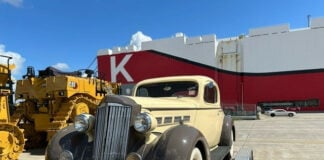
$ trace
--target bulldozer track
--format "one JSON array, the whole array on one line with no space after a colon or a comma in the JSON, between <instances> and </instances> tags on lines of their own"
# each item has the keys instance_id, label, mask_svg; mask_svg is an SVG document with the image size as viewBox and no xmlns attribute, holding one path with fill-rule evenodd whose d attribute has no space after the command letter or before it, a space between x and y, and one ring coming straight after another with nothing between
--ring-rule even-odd
<instances>
[{"instance_id":1,"label":"bulldozer track","mask_svg":"<svg viewBox=\"0 0 324 160\"><path fill-rule=\"evenodd\" d=\"M31 107L31 105L26 105L18 106L13 114L10 119L10 124L15 125L24 130L24 134L27 139L26 143L25 148L29 149L30 148L37 148L41 146L46 146L43 141L49 141L54 134L59 130L65 127L73 122L75 116L80 113L77 111L78 107L82 109L86 108L84 113L89 113L94 114L96 107L101 101L86 95L79 94L71 97L63 101L60 106L58 111L53 115L52 121L48 127L47 131L47 135L43 133L36 132L34 126L33 122L26 122L29 116L27 112L27 107Z\"/></svg>"},{"instance_id":2,"label":"bulldozer track","mask_svg":"<svg viewBox=\"0 0 324 160\"><path fill-rule=\"evenodd\" d=\"M96 78L90 70L87 70L87 77L83 77L80 75L83 71L67 72L62 72L52 67L48 67L44 70L40 70L38 76L36 75L33 67L28 67L26 76L16 82L16 100L22 100L12 113L8 122L24 130L24 135L26 139L25 149L38 148L43 147L43 143L47 143L57 131L73 123L75 116L84 113L95 114L95 111L102 98L107 94L111 94L118 93L119 84L112 83Z\"/></svg>"},{"instance_id":3,"label":"bulldozer track","mask_svg":"<svg viewBox=\"0 0 324 160\"><path fill-rule=\"evenodd\" d=\"M79 114L80 113L76 113L79 105L83 107L87 106L87 108L84 113L91 113L93 114L96 108L100 101L91 97L80 94L81 95L76 95L72 97L66 102L62 103L62 104L59 110L55 115L52 122L51 121L51 126L49 126L48 133L48 139L49 139L59 130L65 127L71 123L73 122L75 116Z\"/></svg>"}]
</instances>

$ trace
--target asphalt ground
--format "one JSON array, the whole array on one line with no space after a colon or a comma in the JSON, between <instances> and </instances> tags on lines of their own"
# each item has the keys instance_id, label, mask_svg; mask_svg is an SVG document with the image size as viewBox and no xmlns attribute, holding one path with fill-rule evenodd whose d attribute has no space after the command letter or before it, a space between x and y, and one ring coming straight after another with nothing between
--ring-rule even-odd
<instances>
[{"instance_id":1,"label":"asphalt ground","mask_svg":"<svg viewBox=\"0 0 324 160\"><path fill-rule=\"evenodd\" d=\"M235 120L236 130L236 140L234 148L234 155L242 148L253 148L254 160L324 160L324 113L300 113L293 117L270 117L265 115L261 115L261 120ZM44 160L44 149L37 149L35 150L28 150L21 154L19 160Z\"/></svg>"}]
</instances>

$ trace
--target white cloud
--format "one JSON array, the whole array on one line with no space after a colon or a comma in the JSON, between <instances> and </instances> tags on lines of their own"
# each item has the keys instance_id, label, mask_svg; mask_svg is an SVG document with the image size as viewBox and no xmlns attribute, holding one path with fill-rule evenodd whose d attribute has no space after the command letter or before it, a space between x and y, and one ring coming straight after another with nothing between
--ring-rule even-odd
<instances>
[{"instance_id":1,"label":"white cloud","mask_svg":"<svg viewBox=\"0 0 324 160\"><path fill-rule=\"evenodd\" d=\"M22 7L23 5L23 0L0 0L0 2L9 4L15 7Z\"/></svg>"},{"instance_id":2,"label":"white cloud","mask_svg":"<svg viewBox=\"0 0 324 160\"><path fill-rule=\"evenodd\" d=\"M58 63L54 65L51 66L59 70L64 71L68 71L69 70L69 66L67 64L63 63Z\"/></svg>"},{"instance_id":3,"label":"white cloud","mask_svg":"<svg viewBox=\"0 0 324 160\"><path fill-rule=\"evenodd\" d=\"M134 35L133 33L130 43L130 45L132 45L136 46L136 50L140 50L141 48L141 43L147 41L152 41L152 38L148 36L143 34L141 31L137 31Z\"/></svg>"},{"instance_id":4,"label":"white cloud","mask_svg":"<svg viewBox=\"0 0 324 160\"><path fill-rule=\"evenodd\" d=\"M12 57L12 58L9 62L11 63L9 64L14 64L15 66L16 67L12 70L12 74L15 76L16 74L16 76L21 74L21 70L25 61L25 57L24 59L19 53L17 53L10 51L6 51L5 49L5 45L1 44L0 45L0 55ZM6 65L8 59L4 57L0 57L0 64L2 64Z\"/></svg>"}]
</instances>

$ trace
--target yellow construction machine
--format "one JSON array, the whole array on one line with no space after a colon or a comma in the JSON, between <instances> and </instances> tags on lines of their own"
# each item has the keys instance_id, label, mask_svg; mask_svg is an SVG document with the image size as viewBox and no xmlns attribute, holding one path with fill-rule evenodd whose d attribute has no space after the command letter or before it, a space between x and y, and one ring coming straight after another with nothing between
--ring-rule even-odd
<instances>
[{"instance_id":1,"label":"yellow construction machine","mask_svg":"<svg viewBox=\"0 0 324 160\"><path fill-rule=\"evenodd\" d=\"M10 122L10 110L13 110L13 82L11 79L11 71L16 65L9 65L9 60L12 59L11 57L0 55L1 58L7 58L8 60L6 65L0 63L0 160L11 159L18 159L19 154L23 151L25 142L23 130L17 127L16 124Z\"/></svg>"},{"instance_id":2,"label":"yellow construction machine","mask_svg":"<svg viewBox=\"0 0 324 160\"><path fill-rule=\"evenodd\" d=\"M27 73L22 80L18 80L16 84L16 101L20 101L11 117L11 122L15 123L19 128L24 129L24 135L27 140L25 145L25 149L45 147L52 136L59 130L73 122L75 116L84 113L94 114L96 107L104 96L108 94L115 94L119 92L119 83L112 83L96 78L93 71L88 69L71 72L63 72L52 67L48 67L44 70L40 70L37 77L33 67L27 67Z\"/></svg>"}]
</instances>

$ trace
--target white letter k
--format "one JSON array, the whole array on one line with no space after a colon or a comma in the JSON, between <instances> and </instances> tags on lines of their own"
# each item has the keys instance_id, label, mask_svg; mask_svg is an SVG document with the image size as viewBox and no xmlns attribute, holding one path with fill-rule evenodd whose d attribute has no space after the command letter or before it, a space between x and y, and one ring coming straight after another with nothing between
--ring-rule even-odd
<instances>
[{"instance_id":1,"label":"white letter k","mask_svg":"<svg viewBox=\"0 0 324 160\"><path fill-rule=\"evenodd\" d=\"M112 82L116 82L117 76L117 75L119 72L126 78L127 82L133 82L133 80L131 76L129 74L124 67L125 65L131 57L133 55L129 54L127 55L126 55L118 65L117 67L116 64L116 57L114 56L111 57L111 64L110 62L111 66L110 65L111 69L111 80Z\"/></svg>"}]
</instances>

